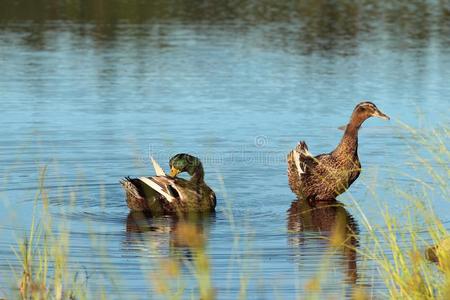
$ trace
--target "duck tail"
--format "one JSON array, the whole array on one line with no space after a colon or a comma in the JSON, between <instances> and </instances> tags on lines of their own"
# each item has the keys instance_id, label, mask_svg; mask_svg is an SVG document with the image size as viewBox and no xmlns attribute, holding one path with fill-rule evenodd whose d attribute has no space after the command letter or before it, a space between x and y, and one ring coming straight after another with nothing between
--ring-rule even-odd
<instances>
[{"instance_id":1,"label":"duck tail","mask_svg":"<svg viewBox=\"0 0 450 300\"><path fill-rule=\"evenodd\" d=\"M126 177L121 180L120 179L120 184L122 185L126 192L137 198L142 198L137 188L133 183L133 179L130 178L130 177Z\"/></svg>"},{"instance_id":2,"label":"duck tail","mask_svg":"<svg viewBox=\"0 0 450 300\"><path fill-rule=\"evenodd\" d=\"M304 141L300 141L294 150L289 153L287 158L288 162L288 175L292 177L294 181L295 180L300 180L303 174L307 173L308 167L314 159L311 153L309 152L308 147Z\"/></svg>"}]
</instances>

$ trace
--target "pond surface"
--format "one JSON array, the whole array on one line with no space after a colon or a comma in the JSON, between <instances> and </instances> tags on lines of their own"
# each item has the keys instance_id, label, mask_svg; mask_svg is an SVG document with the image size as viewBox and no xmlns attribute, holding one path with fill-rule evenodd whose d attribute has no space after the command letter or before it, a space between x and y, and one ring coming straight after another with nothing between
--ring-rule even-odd
<instances>
[{"instance_id":1,"label":"pond surface","mask_svg":"<svg viewBox=\"0 0 450 300\"><path fill-rule=\"evenodd\" d=\"M383 283L373 266L361 262L355 251L330 249L330 240L336 220L344 220L359 238L348 239L353 247L362 247L367 235L364 218L374 225L384 226L380 208L387 206L399 222L407 218L401 211L408 203L398 197L396 189L415 189L414 160L409 154L411 143L401 123L427 130L449 125L450 83L450 7L443 2L411 1L407 5L395 2L388 7L371 0L363 3L300 1L283 4L273 1L235 3L182 1L144 3L136 1L67 1L64 5L56 1L6 1L0 3L0 174L0 285L4 294L10 295L15 284L10 267L20 265L11 249L30 227L41 168L46 167L45 186L49 196L49 210L56 230L63 224L70 232L69 269L87 274L90 290L95 294L98 287L104 287L112 299L156 297L149 274L157 274L160 258L176 255L190 261L189 251L174 241L179 223L169 218L146 218L130 215L118 180L125 176L153 175L149 159L150 154L165 168L170 157L180 151L197 155L204 163L207 183L218 193L217 214L194 223L205 239L212 272L212 281L218 299L237 299L245 284L247 299L292 299L303 295L313 277L322 272L328 277L322 288L323 294L349 297L353 285L364 286L373 294L383 293ZM300 140L306 140L313 154L332 151L343 133L337 127L346 124L355 105L362 99L373 101L392 121L369 119L360 132L359 156L364 169L362 175L338 200L345 205L311 211L291 193L287 183L285 156ZM437 198L432 202L443 221L449 220L450 202ZM188 291L196 289L195 279L186 267L182 272ZM38 201L36 211L42 211L42 202Z\"/></svg>"}]
</instances>

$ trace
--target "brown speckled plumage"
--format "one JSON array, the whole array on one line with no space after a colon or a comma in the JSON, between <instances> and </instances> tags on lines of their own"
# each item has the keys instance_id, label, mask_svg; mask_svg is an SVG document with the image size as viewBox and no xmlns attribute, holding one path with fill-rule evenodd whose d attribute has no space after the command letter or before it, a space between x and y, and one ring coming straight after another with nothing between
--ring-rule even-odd
<instances>
[{"instance_id":1,"label":"brown speckled plumage","mask_svg":"<svg viewBox=\"0 0 450 300\"><path fill-rule=\"evenodd\" d=\"M357 152L358 146L358 131L362 123L368 118L374 116L386 119L389 118L379 111L373 103L369 102L362 102L355 107L349 123L346 127L345 132L338 146L331 152L327 154L323 154L313 157L309 152L306 143L302 141L287 155L289 185L292 191L300 197L308 199L310 201L332 201L339 195L346 191L351 184L357 179L360 173L361 167Z\"/></svg>"}]
</instances>

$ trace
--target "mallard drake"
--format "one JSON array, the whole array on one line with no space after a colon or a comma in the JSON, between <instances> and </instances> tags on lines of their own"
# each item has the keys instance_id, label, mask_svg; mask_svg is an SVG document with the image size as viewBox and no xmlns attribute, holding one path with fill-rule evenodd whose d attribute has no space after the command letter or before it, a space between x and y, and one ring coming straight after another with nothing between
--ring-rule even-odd
<instances>
[{"instance_id":1,"label":"mallard drake","mask_svg":"<svg viewBox=\"0 0 450 300\"><path fill-rule=\"evenodd\" d=\"M216 204L216 197L214 191L204 182L204 172L202 164L198 158L188 154L181 153L172 157L169 162L171 173L167 176L159 165L152 159L157 176L149 177L131 178L127 177L120 181L126 192L127 204L131 211L141 211L151 213L152 215L165 214L179 214L193 212L197 213L214 211ZM183 172L186 172L192 177L188 180L176 176Z\"/></svg>"},{"instance_id":2,"label":"mallard drake","mask_svg":"<svg viewBox=\"0 0 450 300\"><path fill-rule=\"evenodd\" d=\"M333 201L339 195L346 191L351 184L358 178L361 170L361 165L357 154L358 142L358 131L364 121L371 117L378 117L389 121L389 117L383 113L371 102L366 101L358 104L353 111L349 123L346 125L344 134L338 146L330 153L314 156L308 151L308 147L304 141L300 141L296 148L289 153L287 157L288 167L288 177L291 190L300 197L305 198L309 201Z\"/></svg>"}]
</instances>

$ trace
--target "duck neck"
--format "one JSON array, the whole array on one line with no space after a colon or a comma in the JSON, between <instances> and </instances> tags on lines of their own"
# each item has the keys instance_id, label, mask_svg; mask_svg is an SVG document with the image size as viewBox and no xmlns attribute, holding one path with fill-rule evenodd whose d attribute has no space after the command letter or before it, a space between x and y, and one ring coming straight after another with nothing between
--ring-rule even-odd
<instances>
[{"instance_id":1,"label":"duck neck","mask_svg":"<svg viewBox=\"0 0 450 300\"><path fill-rule=\"evenodd\" d=\"M197 184L205 182L204 181L204 171L202 166L200 163L196 169L190 180L190 182Z\"/></svg>"},{"instance_id":2,"label":"duck neck","mask_svg":"<svg viewBox=\"0 0 450 300\"><path fill-rule=\"evenodd\" d=\"M347 124L344 134L339 144L333 153L338 156L341 155L348 155L357 156L358 142L358 131L365 119L357 115L353 114L350 120L349 124Z\"/></svg>"}]
</instances>

